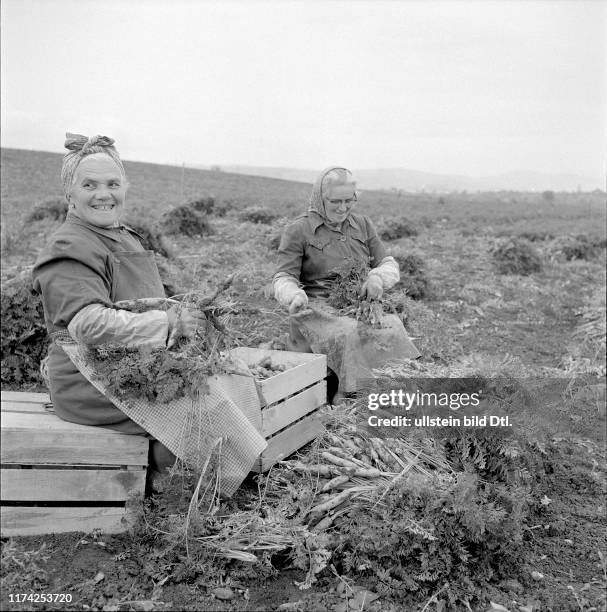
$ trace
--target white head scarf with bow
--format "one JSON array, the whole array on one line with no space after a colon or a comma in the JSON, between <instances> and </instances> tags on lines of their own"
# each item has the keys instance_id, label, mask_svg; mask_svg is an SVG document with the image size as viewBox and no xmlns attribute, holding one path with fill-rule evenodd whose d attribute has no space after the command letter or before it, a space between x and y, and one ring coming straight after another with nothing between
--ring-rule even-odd
<instances>
[{"instance_id":1,"label":"white head scarf with bow","mask_svg":"<svg viewBox=\"0 0 607 612\"><path fill-rule=\"evenodd\" d=\"M64 155L61 176L64 192L67 197L72 186L76 170L81 161L87 156L97 153L102 153L108 155L115 163L124 177L126 174L118 152L113 145L115 141L111 138L105 136L97 135L89 138L85 136L77 134L66 133L65 147L70 151Z\"/></svg>"}]
</instances>

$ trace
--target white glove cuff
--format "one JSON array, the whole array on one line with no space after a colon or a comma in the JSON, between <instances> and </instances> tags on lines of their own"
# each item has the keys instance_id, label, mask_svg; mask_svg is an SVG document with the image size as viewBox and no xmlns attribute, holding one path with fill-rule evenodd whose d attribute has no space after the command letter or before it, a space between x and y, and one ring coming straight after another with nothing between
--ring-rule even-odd
<instances>
[{"instance_id":1,"label":"white glove cuff","mask_svg":"<svg viewBox=\"0 0 607 612\"><path fill-rule=\"evenodd\" d=\"M382 260L378 266L369 272L369 276L373 275L381 280L384 290L387 290L394 286L400 279L400 273L398 265L393 256L387 256Z\"/></svg>"},{"instance_id":2,"label":"white glove cuff","mask_svg":"<svg viewBox=\"0 0 607 612\"><path fill-rule=\"evenodd\" d=\"M297 282L294 278L286 276L275 278L273 282L274 294L275 299L284 307L288 308L294 298L298 295L302 295L307 298L304 290L299 287Z\"/></svg>"}]
</instances>

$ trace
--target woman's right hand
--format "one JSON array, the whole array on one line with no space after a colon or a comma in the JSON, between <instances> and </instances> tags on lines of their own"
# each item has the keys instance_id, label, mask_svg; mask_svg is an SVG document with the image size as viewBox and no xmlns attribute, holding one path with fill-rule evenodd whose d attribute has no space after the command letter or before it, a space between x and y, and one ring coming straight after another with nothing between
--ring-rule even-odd
<instances>
[{"instance_id":1,"label":"woman's right hand","mask_svg":"<svg viewBox=\"0 0 607 612\"><path fill-rule=\"evenodd\" d=\"M308 304L308 300L307 296L303 293L297 293L293 298L289 306L289 314L294 314L304 309Z\"/></svg>"},{"instance_id":2,"label":"woman's right hand","mask_svg":"<svg viewBox=\"0 0 607 612\"><path fill-rule=\"evenodd\" d=\"M170 348L180 338L184 337L188 338L194 335L196 331L206 322L206 318L203 312L194 308L190 308L180 305L176 305L167 310L167 314L169 326L169 335L167 345Z\"/></svg>"}]
</instances>

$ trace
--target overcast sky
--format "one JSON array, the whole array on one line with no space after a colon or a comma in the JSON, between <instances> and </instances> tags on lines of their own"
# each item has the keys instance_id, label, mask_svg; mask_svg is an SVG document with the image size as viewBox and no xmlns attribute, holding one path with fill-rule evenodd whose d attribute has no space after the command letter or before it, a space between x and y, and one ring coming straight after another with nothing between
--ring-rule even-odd
<instances>
[{"instance_id":1,"label":"overcast sky","mask_svg":"<svg viewBox=\"0 0 607 612\"><path fill-rule=\"evenodd\" d=\"M604 185L606 83L606 3L600 0L382 1L298 1L74 0L1 0L2 85L2 146L61 152L65 131L113 136L124 159L165 163L266 165L316 169L335 163L355 168L403 167L430 172L485 175L520 169L585 175Z\"/></svg>"}]
</instances>

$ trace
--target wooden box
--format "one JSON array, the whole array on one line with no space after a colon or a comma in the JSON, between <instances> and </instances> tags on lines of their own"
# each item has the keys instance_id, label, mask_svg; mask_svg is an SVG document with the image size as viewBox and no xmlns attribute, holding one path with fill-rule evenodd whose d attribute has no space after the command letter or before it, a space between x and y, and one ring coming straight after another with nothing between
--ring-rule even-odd
<instances>
[{"instance_id":1,"label":"wooden box","mask_svg":"<svg viewBox=\"0 0 607 612\"><path fill-rule=\"evenodd\" d=\"M323 432L323 427L318 416L318 409L326 403L327 399L326 377L327 373L326 356L317 354L239 347L231 352L250 366L257 364L265 357L271 357L272 363L286 366L285 371L276 373L273 377L257 381L262 403L261 414L262 434L268 442L268 446L252 470L258 472L267 471L272 465L290 455Z\"/></svg>"},{"instance_id":2,"label":"wooden box","mask_svg":"<svg viewBox=\"0 0 607 612\"><path fill-rule=\"evenodd\" d=\"M143 436L125 435L110 429L73 424L60 419L48 409L49 396L45 394L1 391L1 536L45 534L55 532L100 530L107 533L124 531L129 524L124 502L132 492L143 493L145 486L149 441Z\"/></svg>"}]
</instances>

